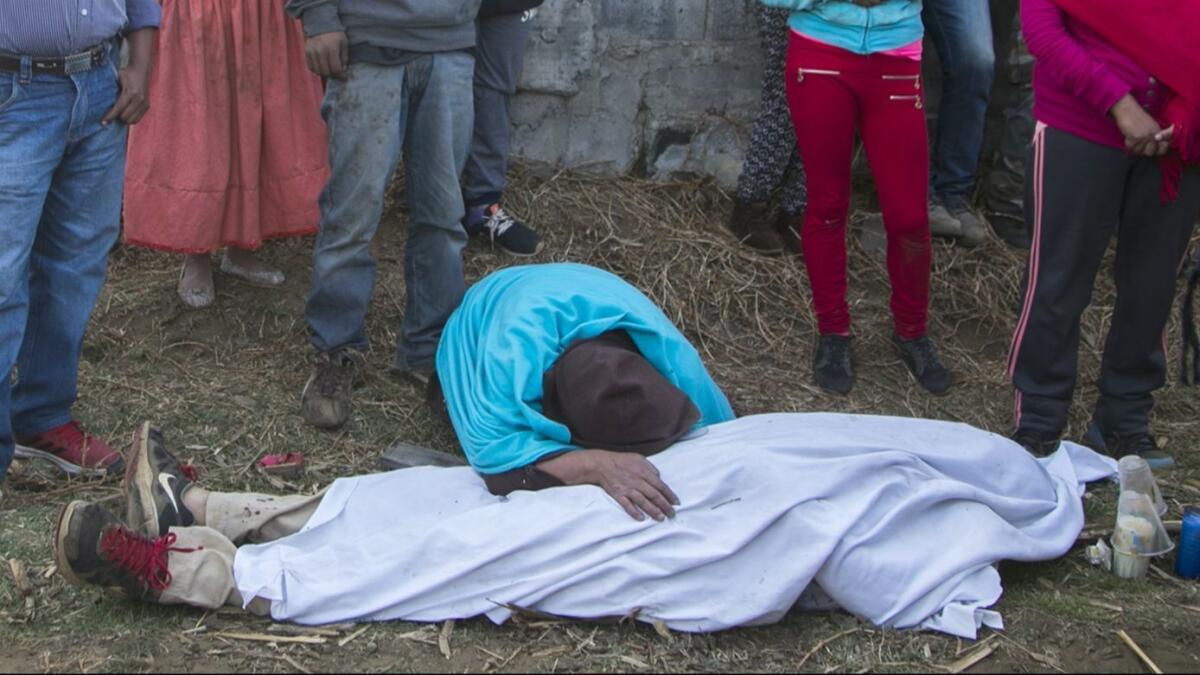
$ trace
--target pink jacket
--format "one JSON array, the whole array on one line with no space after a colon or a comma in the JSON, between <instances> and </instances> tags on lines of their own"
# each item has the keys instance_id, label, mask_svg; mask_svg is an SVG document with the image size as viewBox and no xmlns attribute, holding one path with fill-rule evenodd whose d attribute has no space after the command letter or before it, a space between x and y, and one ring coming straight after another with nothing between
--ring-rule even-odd
<instances>
[{"instance_id":1,"label":"pink jacket","mask_svg":"<svg viewBox=\"0 0 1200 675\"><path fill-rule=\"evenodd\" d=\"M1166 91L1149 73L1095 32L1068 16L1051 0L1021 0L1022 29L1031 54L1035 57L1034 76L1034 117L1049 126L1100 144L1124 149L1124 137L1107 111L1128 92L1155 118L1159 117Z\"/></svg>"}]
</instances>

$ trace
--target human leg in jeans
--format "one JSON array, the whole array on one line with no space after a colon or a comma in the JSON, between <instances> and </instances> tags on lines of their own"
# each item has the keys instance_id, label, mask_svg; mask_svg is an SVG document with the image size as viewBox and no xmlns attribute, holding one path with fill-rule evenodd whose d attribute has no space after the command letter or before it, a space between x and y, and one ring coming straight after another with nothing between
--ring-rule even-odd
<instances>
[{"instance_id":1,"label":"human leg in jeans","mask_svg":"<svg viewBox=\"0 0 1200 675\"><path fill-rule=\"evenodd\" d=\"M507 184L506 177L509 161L511 129L510 104L519 82L529 38L533 29L536 10L521 12L481 17L477 23L477 40L474 76L474 130L463 178L463 193L467 212L463 223L469 234L487 235L492 242L513 255L526 256L536 253L540 242L537 233L500 207Z\"/></svg>"},{"instance_id":2,"label":"human leg in jeans","mask_svg":"<svg viewBox=\"0 0 1200 675\"><path fill-rule=\"evenodd\" d=\"M471 82L474 70L474 58L467 52L437 53L413 63L409 89L411 98L407 132L409 145L407 187L411 206L405 255L405 315L398 338L394 369L411 373L426 382L432 372L438 341L446 321L460 303L465 290L462 253L467 237L460 224L464 213L459 179L469 150L473 117Z\"/></svg>"},{"instance_id":3,"label":"human leg in jeans","mask_svg":"<svg viewBox=\"0 0 1200 675\"><path fill-rule=\"evenodd\" d=\"M421 56L399 67L352 62L344 80L330 80L322 108L329 130L331 177L321 197L322 225L315 244L312 282L306 312L318 363L301 399L304 416L314 426L337 427L350 415L350 389L366 348L365 317L373 289L375 265L368 248L382 214L384 193L404 145L408 141L408 194L411 205L405 261L406 303L396 361L398 369L419 373L431 368L440 328L465 291L461 253L467 238L460 225L463 209L459 180L469 143L472 106L470 84L474 59L464 51Z\"/></svg>"},{"instance_id":4,"label":"human leg in jeans","mask_svg":"<svg viewBox=\"0 0 1200 675\"><path fill-rule=\"evenodd\" d=\"M118 234L127 127L118 121L103 127L99 122L116 100L118 93L116 69L111 59L87 71L68 75L35 74L27 62L20 73L0 73L0 192L0 216L6 221L0 251L0 481L16 449L16 456L48 460L71 475L93 475L120 470L121 456L100 440L83 434L70 412L76 397L77 371L85 328L106 273L107 254Z\"/></svg>"},{"instance_id":5,"label":"human leg in jeans","mask_svg":"<svg viewBox=\"0 0 1200 675\"><path fill-rule=\"evenodd\" d=\"M995 61L988 0L925 0L922 17L928 34L937 50L943 73L943 90L933 142L931 219L935 233L957 237L964 245L978 245L986 238L986 228L982 220L970 207L983 139L988 102L994 77Z\"/></svg>"}]
</instances>

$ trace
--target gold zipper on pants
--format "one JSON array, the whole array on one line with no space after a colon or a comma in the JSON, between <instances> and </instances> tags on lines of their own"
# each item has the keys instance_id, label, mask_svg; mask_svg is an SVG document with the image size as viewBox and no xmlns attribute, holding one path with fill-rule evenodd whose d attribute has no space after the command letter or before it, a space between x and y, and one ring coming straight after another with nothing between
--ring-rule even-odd
<instances>
[{"instance_id":1,"label":"gold zipper on pants","mask_svg":"<svg viewBox=\"0 0 1200 675\"><path fill-rule=\"evenodd\" d=\"M841 71L804 68L797 68L797 82L804 82L806 74L827 75L837 76L841 75Z\"/></svg>"}]
</instances>

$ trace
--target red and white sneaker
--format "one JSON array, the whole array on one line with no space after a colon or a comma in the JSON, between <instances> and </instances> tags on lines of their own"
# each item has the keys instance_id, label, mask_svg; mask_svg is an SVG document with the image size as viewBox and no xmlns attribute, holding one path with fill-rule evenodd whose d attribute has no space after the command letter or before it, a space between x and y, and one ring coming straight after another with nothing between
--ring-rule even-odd
<instances>
[{"instance_id":1,"label":"red and white sneaker","mask_svg":"<svg viewBox=\"0 0 1200 675\"><path fill-rule=\"evenodd\" d=\"M122 473L124 466L122 455L99 438L86 433L77 421L73 420L55 428L34 436L16 438L15 458L43 460L52 463L70 476L93 478Z\"/></svg>"}]
</instances>

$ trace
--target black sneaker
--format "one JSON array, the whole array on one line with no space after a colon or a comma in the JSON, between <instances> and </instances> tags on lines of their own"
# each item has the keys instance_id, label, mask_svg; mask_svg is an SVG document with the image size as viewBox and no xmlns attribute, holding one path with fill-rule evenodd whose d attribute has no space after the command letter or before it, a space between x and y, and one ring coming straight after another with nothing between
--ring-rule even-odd
<instances>
[{"instance_id":1,"label":"black sneaker","mask_svg":"<svg viewBox=\"0 0 1200 675\"><path fill-rule=\"evenodd\" d=\"M303 390L301 404L303 416L308 423L320 428L336 428L345 423L351 413L351 395L357 371L364 361L362 355L354 350L345 349L335 352L315 354L312 360L314 365L313 372Z\"/></svg>"},{"instance_id":2,"label":"black sneaker","mask_svg":"<svg viewBox=\"0 0 1200 675\"><path fill-rule=\"evenodd\" d=\"M1144 432L1122 435L1104 431L1100 425L1093 419L1088 428L1086 435L1087 442L1096 450L1117 458L1129 455L1137 455L1143 457L1152 470L1174 469L1176 463L1175 457L1159 446L1154 436L1148 432Z\"/></svg>"},{"instance_id":3,"label":"black sneaker","mask_svg":"<svg viewBox=\"0 0 1200 675\"><path fill-rule=\"evenodd\" d=\"M927 336L911 340L905 340L893 334L893 342L910 372L921 386L934 395L944 395L953 384L953 375L942 363L936 348Z\"/></svg>"},{"instance_id":4,"label":"black sneaker","mask_svg":"<svg viewBox=\"0 0 1200 675\"><path fill-rule=\"evenodd\" d=\"M835 335L820 335L816 345L813 362L813 374L816 384L824 390L833 393L844 395L850 393L855 380L852 355L852 340L851 336Z\"/></svg>"},{"instance_id":5,"label":"black sneaker","mask_svg":"<svg viewBox=\"0 0 1200 675\"><path fill-rule=\"evenodd\" d=\"M540 248L540 237L532 228L513 217L496 203L486 207L470 208L464 220L464 227L470 236L484 235L488 236L492 244L515 256L524 257L535 255Z\"/></svg>"},{"instance_id":6,"label":"black sneaker","mask_svg":"<svg viewBox=\"0 0 1200 675\"><path fill-rule=\"evenodd\" d=\"M54 535L54 553L58 571L70 583L80 586L95 586L115 594L137 599L154 598L171 584L171 576L168 569L168 556L171 551L188 552L192 550L172 548L175 537L147 537L131 530L98 504L74 500L60 511Z\"/></svg>"},{"instance_id":7,"label":"black sneaker","mask_svg":"<svg viewBox=\"0 0 1200 675\"><path fill-rule=\"evenodd\" d=\"M1048 456L1057 450L1061 442L1060 436L1029 429L1018 429L1011 437L1012 441L1022 446L1027 452L1036 457L1044 457Z\"/></svg>"},{"instance_id":8,"label":"black sneaker","mask_svg":"<svg viewBox=\"0 0 1200 675\"><path fill-rule=\"evenodd\" d=\"M171 526L192 526L195 522L194 514L184 505L183 494L192 486L196 476L195 468L181 463L167 450L162 433L147 422L136 431L129 453L124 488L127 503L126 520L129 526L148 536L155 537L167 535Z\"/></svg>"},{"instance_id":9,"label":"black sneaker","mask_svg":"<svg viewBox=\"0 0 1200 675\"><path fill-rule=\"evenodd\" d=\"M737 240L746 246L764 255L774 256L782 254L784 250L784 240L776 229L776 220L771 218L769 204L744 202L735 198L731 215L727 226Z\"/></svg>"},{"instance_id":10,"label":"black sneaker","mask_svg":"<svg viewBox=\"0 0 1200 675\"><path fill-rule=\"evenodd\" d=\"M992 214L988 221L995 235L1011 247L1022 250L1029 250L1031 246L1031 235L1023 220L999 214Z\"/></svg>"}]
</instances>

